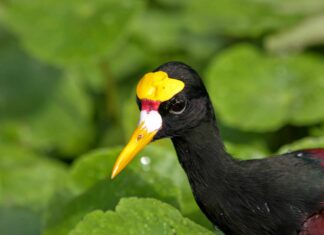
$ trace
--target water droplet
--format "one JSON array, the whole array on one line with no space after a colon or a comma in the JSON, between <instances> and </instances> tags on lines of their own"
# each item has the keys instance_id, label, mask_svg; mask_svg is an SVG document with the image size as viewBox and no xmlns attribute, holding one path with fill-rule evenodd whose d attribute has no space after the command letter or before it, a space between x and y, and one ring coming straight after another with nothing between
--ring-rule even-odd
<instances>
[{"instance_id":1,"label":"water droplet","mask_svg":"<svg viewBox=\"0 0 324 235\"><path fill-rule=\"evenodd\" d=\"M151 163L151 159L147 156L142 156L140 160L141 164L145 166L149 165Z\"/></svg>"}]
</instances>

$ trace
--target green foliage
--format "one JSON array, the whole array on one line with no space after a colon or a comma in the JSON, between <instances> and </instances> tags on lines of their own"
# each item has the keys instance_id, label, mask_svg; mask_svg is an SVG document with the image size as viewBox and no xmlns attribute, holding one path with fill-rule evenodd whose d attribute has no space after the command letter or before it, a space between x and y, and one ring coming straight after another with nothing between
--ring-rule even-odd
<instances>
[{"instance_id":1,"label":"green foliage","mask_svg":"<svg viewBox=\"0 0 324 235\"><path fill-rule=\"evenodd\" d=\"M303 148L324 147L324 73L323 20L324 4L322 0L204 0L200 1L190 0L151 0L129 1L125 0L71 1L56 0L42 1L6 0L0 2L0 234L53 235L82 234L207 234L213 229L194 201L186 176L179 163L170 141L160 141L149 146L114 180L110 180L110 174L115 160L137 123L139 114L135 99L135 86L140 77L166 61L178 60L188 63L202 75L213 102L227 150L239 159L261 158L271 154Z\"/></svg>"},{"instance_id":2,"label":"green foliage","mask_svg":"<svg viewBox=\"0 0 324 235\"><path fill-rule=\"evenodd\" d=\"M299 18L299 14L287 14L286 12L278 10L281 4L278 2L274 3L270 1L240 0L226 0L212 1L208 0L198 1L190 0L186 8L186 17L187 15L189 25L196 31L214 32L220 34L240 37L241 36L247 36L256 37L273 30L277 30L295 23Z\"/></svg>"},{"instance_id":3,"label":"green foliage","mask_svg":"<svg viewBox=\"0 0 324 235\"><path fill-rule=\"evenodd\" d=\"M67 156L76 154L82 152L89 144L93 135L90 122L91 114L90 100L87 96L82 84L80 80L71 73L62 74L59 70L39 62L29 56L19 48L16 40L6 33L0 37L1 44L0 55L0 85L1 98L0 105L0 118L2 122L0 128L1 134L0 139L10 142L21 144L33 148L50 151L56 151Z\"/></svg>"},{"instance_id":4,"label":"green foliage","mask_svg":"<svg viewBox=\"0 0 324 235\"><path fill-rule=\"evenodd\" d=\"M287 145L282 146L279 150L280 153L288 152L290 151L303 149L314 148L324 148L324 137L322 136L320 137L307 137L294 142Z\"/></svg>"},{"instance_id":5,"label":"green foliage","mask_svg":"<svg viewBox=\"0 0 324 235\"><path fill-rule=\"evenodd\" d=\"M109 211L105 212L99 211L95 211L85 217L83 221L78 224L71 232L70 235L95 234L114 234L118 235L127 234L141 234L145 235L154 234L177 234L182 235L189 234L187 235L193 234L197 235L202 234L214 234L206 229L181 216L180 212L168 205L157 200L151 199L145 199L129 198L127 199L122 199L116 208L116 212Z\"/></svg>"},{"instance_id":6,"label":"green foliage","mask_svg":"<svg viewBox=\"0 0 324 235\"><path fill-rule=\"evenodd\" d=\"M66 176L66 171L65 167L62 163L52 159L47 159L46 157L37 155L16 145L1 145L0 152L0 177L1 181L0 188L0 206L28 206L29 208L38 210L43 208L53 194L56 188L60 187Z\"/></svg>"},{"instance_id":7,"label":"green foliage","mask_svg":"<svg viewBox=\"0 0 324 235\"><path fill-rule=\"evenodd\" d=\"M8 145L0 144L0 199L0 234L20 235L21 234L36 235L41 234L42 224L42 213L46 208L48 203L57 189L61 187L67 176L66 171L66 166L60 162L50 159L45 156L38 155L17 145Z\"/></svg>"},{"instance_id":8,"label":"green foliage","mask_svg":"<svg viewBox=\"0 0 324 235\"><path fill-rule=\"evenodd\" d=\"M179 207L178 199L179 195L177 188L173 185L171 181L161 177L157 177L153 172L146 172L139 168L134 168L128 169L115 180L109 179L110 171L114 165L115 158L120 151L120 148L108 150L98 150L92 153L86 155L77 160L70 172L70 180L68 181L67 188L72 191L73 197L66 198L66 197L56 199L50 204L59 206L53 207L53 212L48 216L46 234L66 234L84 216L94 210L100 209L103 210L112 210L117 204L120 198L130 196L134 196L151 197L159 199L169 203L175 206Z\"/></svg>"},{"instance_id":9,"label":"green foliage","mask_svg":"<svg viewBox=\"0 0 324 235\"><path fill-rule=\"evenodd\" d=\"M207 72L206 76L212 99L222 119L227 124L244 130L253 131L272 131L277 129L288 123L299 125L315 124L324 120L324 109L321 108L324 99L324 95L322 91L324 86L324 74L323 59L313 54L294 55L281 57L268 56L263 54L256 48L249 45L238 45L222 53L212 60ZM233 93L240 93L240 99L233 95ZM248 112L253 107L254 112Z\"/></svg>"},{"instance_id":10,"label":"green foliage","mask_svg":"<svg viewBox=\"0 0 324 235\"><path fill-rule=\"evenodd\" d=\"M42 226L41 221L40 215L31 210L27 208L19 207L0 207L0 234L21 235L21 234L36 235L40 235Z\"/></svg>"},{"instance_id":11,"label":"green foliage","mask_svg":"<svg viewBox=\"0 0 324 235\"><path fill-rule=\"evenodd\" d=\"M106 1L102 0L89 2L90 1L79 0L71 1L55 0L47 1L44 5L41 0L31 2L20 0L22 1L7 1L5 6L6 8L4 19L7 24L19 35L28 49L37 56L51 62L58 63L63 65L71 63L81 63L94 58L108 54L112 54L114 49L124 38L130 23L142 5L140 1L114 0Z\"/></svg>"},{"instance_id":12,"label":"green foliage","mask_svg":"<svg viewBox=\"0 0 324 235\"><path fill-rule=\"evenodd\" d=\"M288 31L280 32L274 35L269 36L265 43L268 50L276 52L289 51L297 51L305 48L311 46L316 45L324 40L324 31L323 26L324 22L324 18L323 14L318 16L314 16L301 22L292 28Z\"/></svg>"}]
</instances>

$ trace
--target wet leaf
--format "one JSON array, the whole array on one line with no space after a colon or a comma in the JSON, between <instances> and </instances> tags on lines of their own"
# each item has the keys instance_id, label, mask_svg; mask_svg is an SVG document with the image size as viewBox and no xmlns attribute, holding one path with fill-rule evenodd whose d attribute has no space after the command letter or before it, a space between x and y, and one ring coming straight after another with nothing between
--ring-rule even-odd
<instances>
[{"instance_id":1,"label":"wet leaf","mask_svg":"<svg viewBox=\"0 0 324 235\"><path fill-rule=\"evenodd\" d=\"M66 234L71 229L88 213L95 210L106 210L113 209L121 198L126 196L153 197L169 203L179 208L179 191L170 180L160 177L153 172L147 172L142 169L138 169L134 166L127 167L124 171L113 180L109 179L113 165L120 150L120 148L108 150L98 150L79 158L72 168L70 178L70 187L75 196L71 198L62 198L63 202L56 203L56 206L52 208L46 223L46 234L61 235Z\"/></svg>"},{"instance_id":2,"label":"wet leaf","mask_svg":"<svg viewBox=\"0 0 324 235\"><path fill-rule=\"evenodd\" d=\"M167 234L171 235L173 234L186 235L193 234L197 235L202 234L206 235L214 233L206 229L183 217L178 210L166 204L154 199L145 199L130 198L126 199L122 199L116 208L116 212L110 211L106 212L100 211L95 211L87 215L84 220L77 225L69 234L72 235L94 234L98 235L103 234L118 234L122 235L126 233L131 235L132 234Z\"/></svg>"},{"instance_id":3,"label":"wet leaf","mask_svg":"<svg viewBox=\"0 0 324 235\"><path fill-rule=\"evenodd\" d=\"M179 163L173 146L171 145L170 140L161 141L151 144L144 149L133 161L132 166L140 171L145 171L149 174L156 174L160 177L169 179L173 184L175 184L180 194L179 200L181 213L197 223L198 223L207 227L211 227L211 224L200 210L197 205L195 201L186 175Z\"/></svg>"}]
</instances>

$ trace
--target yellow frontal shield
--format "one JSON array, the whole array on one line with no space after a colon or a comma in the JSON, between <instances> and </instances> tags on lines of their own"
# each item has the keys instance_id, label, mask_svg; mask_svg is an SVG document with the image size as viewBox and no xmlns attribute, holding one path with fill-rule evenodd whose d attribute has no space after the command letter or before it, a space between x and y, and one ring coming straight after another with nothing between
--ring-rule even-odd
<instances>
[{"instance_id":1,"label":"yellow frontal shield","mask_svg":"<svg viewBox=\"0 0 324 235\"><path fill-rule=\"evenodd\" d=\"M154 72L148 73L141 79L137 86L137 95L139 99L146 99L154 101L158 101L163 102L168 100L181 91L182 91L185 85L182 81L168 77L167 73L161 71L157 71L159 72Z\"/></svg>"}]
</instances>

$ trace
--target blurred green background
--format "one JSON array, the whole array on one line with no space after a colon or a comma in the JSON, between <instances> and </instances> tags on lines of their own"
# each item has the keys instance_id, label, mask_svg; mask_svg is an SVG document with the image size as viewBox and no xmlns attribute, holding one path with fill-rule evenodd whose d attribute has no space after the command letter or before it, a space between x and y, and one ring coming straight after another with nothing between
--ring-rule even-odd
<instances>
[{"instance_id":1,"label":"blurred green background","mask_svg":"<svg viewBox=\"0 0 324 235\"><path fill-rule=\"evenodd\" d=\"M65 1L61 0L0 0L0 235L45 235L162 234L212 234L213 228L201 213L195 204L185 176L177 161L173 148L167 139L149 145L115 181L109 178L114 161L136 125L139 114L135 100L135 86L141 76L164 62L176 60L185 62L197 70L203 78L214 104L225 143L229 152L239 159L260 158L268 155L300 148L324 147L324 0L177 0L96 0L92 1L80 0Z\"/></svg>"}]
</instances>

